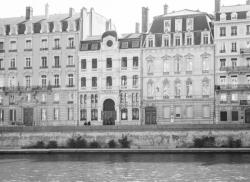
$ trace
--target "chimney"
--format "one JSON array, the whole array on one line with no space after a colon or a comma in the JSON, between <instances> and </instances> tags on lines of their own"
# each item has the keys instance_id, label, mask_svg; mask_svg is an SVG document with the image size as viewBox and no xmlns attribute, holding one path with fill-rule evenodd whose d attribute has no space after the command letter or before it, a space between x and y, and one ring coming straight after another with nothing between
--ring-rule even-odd
<instances>
[{"instance_id":1,"label":"chimney","mask_svg":"<svg viewBox=\"0 0 250 182\"><path fill-rule=\"evenodd\" d=\"M69 8L69 17L72 17L75 11L74 12L74 8Z\"/></svg>"},{"instance_id":2,"label":"chimney","mask_svg":"<svg viewBox=\"0 0 250 182\"><path fill-rule=\"evenodd\" d=\"M109 31L110 29L110 20L106 21L106 31Z\"/></svg>"},{"instance_id":3,"label":"chimney","mask_svg":"<svg viewBox=\"0 0 250 182\"><path fill-rule=\"evenodd\" d=\"M246 5L250 5L250 0L247 0L246 3Z\"/></svg>"},{"instance_id":4,"label":"chimney","mask_svg":"<svg viewBox=\"0 0 250 182\"><path fill-rule=\"evenodd\" d=\"M148 13L149 9L146 7L142 7L142 33L146 33L148 30Z\"/></svg>"},{"instance_id":5,"label":"chimney","mask_svg":"<svg viewBox=\"0 0 250 182\"><path fill-rule=\"evenodd\" d=\"M136 21L135 28L135 33L139 33L140 24L137 22Z\"/></svg>"},{"instance_id":6,"label":"chimney","mask_svg":"<svg viewBox=\"0 0 250 182\"><path fill-rule=\"evenodd\" d=\"M48 2L45 6L45 16L47 20L49 16L49 7Z\"/></svg>"},{"instance_id":7,"label":"chimney","mask_svg":"<svg viewBox=\"0 0 250 182\"><path fill-rule=\"evenodd\" d=\"M25 19L27 20L31 20L33 16L33 11L32 7L28 6L30 7L26 7L26 15Z\"/></svg>"},{"instance_id":8,"label":"chimney","mask_svg":"<svg viewBox=\"0 0 250 182\"><path fill-rule=\"evenodd\" d=\"M215 13L219 13L220 11L221 4L221 0L215 0Z\"/></svg>"},{"instance_id":9,"label":"chimney","mask_svg":"<svg viewBox=\"0 0 250 182\"><path fill-rule=\"evenodd\" d=\"M164 14L165 16L168 12L168 5L166 3L164 6Z\"/></svg>"}]
</instances>

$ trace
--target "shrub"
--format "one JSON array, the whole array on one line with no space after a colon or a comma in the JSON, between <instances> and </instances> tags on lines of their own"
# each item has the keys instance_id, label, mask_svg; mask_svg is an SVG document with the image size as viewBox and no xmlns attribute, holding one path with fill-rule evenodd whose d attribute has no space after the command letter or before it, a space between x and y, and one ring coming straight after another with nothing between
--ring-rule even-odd
<instances>
[{"instance_id":1,"label":"shrub","mask_svg":"<svg viewBox=\"0 0 250 182\"><path fill-rule=\"evenodd\" d=\"M45 148L45 145L43 141L37 141L37 143L31 148L36 148L40 149Z\"/></svg>"},{"instance_id":2,"label":"shrub","mask_svg":"<svg viewBox=\"0 0 250 182\"><path fill-rule=\"evenodd\" d=\"M100 144L96 141L92 141L89 146L91 148L101 148Z\"/></svg>"},{"instance_id":3,"label":"shrub","mask_svg":"<svg viewBox=\"0 0 250 182\"><path fill-rule=\"evenodd\" d=\"M128 141L127 136L122 136L122 138L118 140L121 146L121 148L130 148L130 145L131 141Z\"/></svg>"},{"instance_id":4,"label":"shrub","mask_svg":"<svg viewBox=\"0 0 250 182\"><path fill-rule=\"evenodd\" d=\"M234 140L233 137L229 137L228 142L228 146L231 148L238 148L242 147L242 143L240 139L238 139Z\"/></svg>"},{"instance_id":5,"label":"shrub","mask_svg":"<svg viewBox=\"0 0 250 182\"><path fill-rule=\"evenodd\" d=\"M110 140L108 143L108 147L111 148L116 148L117 144L114 140Z\"/></svg>"},{"instance_id":6,"label":"shrub","mask_svg":"<svg viewBox=\"0 0 250 182\"><path fill-rule=\"evenodd\" d=\"M194 147L197 148L202 148L203 146L202 139L200 138L195 138L194 141Z\"/></svg>"},{"instance_id":7,"label":"shrub","mask_svg":"<svg viewBox=\"0 0 250 182\"><path fill-rule=\"evenodd\" d=\"M201 138L195 138L194 141L194 147L197 148L204 148L215 147L215 138L211 136L212 137L205 136Z\"/></svg>"},{"instance_id":8,"label":"shrub","mask_svg":"<svg viewBox=\"0 0 250 182\"><path fill-rule=\"evenodd\" d=\"M76 148L76 143L74 138L69 138L66 145L68 149L69 148Z\"/></svg>"},{"instance_id":9,"label":"shrub","mask_svg":"<svg viewBox=\"0 0 250 182\"><path fill-rule=\"evenodd\" d=\"M77 138L75 142L75 148L86 148L87 146L88 145L86 140L80 136L78 137Z\"/></svg>"},{"instance_id":10,"label":"shrub","mask_svg":"<svg viewBox=\"0 0 250 182\"><path fill-rule=\"evenodd\" d=\"M58 148L58 146L57 141L51 140L53 141L49 141L48 145L47 143L47 148Z\"/></svg>"}]
</instances>

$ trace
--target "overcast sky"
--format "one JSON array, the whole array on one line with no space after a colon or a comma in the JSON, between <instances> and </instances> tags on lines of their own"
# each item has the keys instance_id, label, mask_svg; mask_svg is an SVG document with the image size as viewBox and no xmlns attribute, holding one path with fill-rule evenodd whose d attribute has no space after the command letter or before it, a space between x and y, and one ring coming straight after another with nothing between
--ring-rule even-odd
<instances>
[{"instance_id":1,"label":"overcast sky","mask_svg":"<svg viewBox=\"0 0 250 182\"><path fill-rule=\"evenodd\" d=\"M75 9L78 13L82 7L86 7L88 10L92 7L99 13L108 18L111 18L113 23L114 23L119 34L124 33L129 33L135 31L135 22L139 22L141 25L141 7L144 6L148 7L149 9L150 22L152 22L153 17L159 15L163 14L163 5L168 3L169 7L169 11L175 11L183 9L188 9L204 11L210 13L214 13L214 0L1 0L2 2L0 8L0 18L9 17L25 16L25 6L33 6L34 15L40 15L44 14L44 7L47 2L49 5L49 14L63 13L68 12L69 6ZM222 5L226 5L245 4L246 0L222 0Z\"/></svg>"}]
</instances>

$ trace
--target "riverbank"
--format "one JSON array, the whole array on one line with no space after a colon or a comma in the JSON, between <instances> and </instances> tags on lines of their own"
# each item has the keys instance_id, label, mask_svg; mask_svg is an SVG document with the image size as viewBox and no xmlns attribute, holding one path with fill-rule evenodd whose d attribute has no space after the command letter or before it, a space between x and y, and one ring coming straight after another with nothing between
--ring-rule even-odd
<instances>
[{"instance_id":1,"label":"riverbank","mask_svg":"<svg viewBox=\"0 0 250 182\"><path fill-rule=\"evenodd\" d=\"M250 148L184 148L180 149L2 149L0 150L0 154L68 154L83 153L94 154L111 154L109 153L118 154L144 154L148 153L157 154L186 154L191 153L189 154L196 153L241 153L250 154Z\"/></svg>"}]
</instances>

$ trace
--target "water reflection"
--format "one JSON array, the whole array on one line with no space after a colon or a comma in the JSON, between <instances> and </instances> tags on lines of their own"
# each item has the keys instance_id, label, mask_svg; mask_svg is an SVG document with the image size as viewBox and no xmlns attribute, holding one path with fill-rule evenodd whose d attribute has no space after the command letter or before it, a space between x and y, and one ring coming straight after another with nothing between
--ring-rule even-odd
<instances>
[{"instance_id":1,"label":"water reflection","mask_svg":"<svg viewBox=\"0 0 250 182\"><path fill-rule=\"evenodd\" d=\"M53 155L4 155L0 156L0 173L1 181L75 181L147 181L250 181L250 155L244 154L101 154L81 154L65 155L67 154Z\"/></svg>"}]
</instances>

